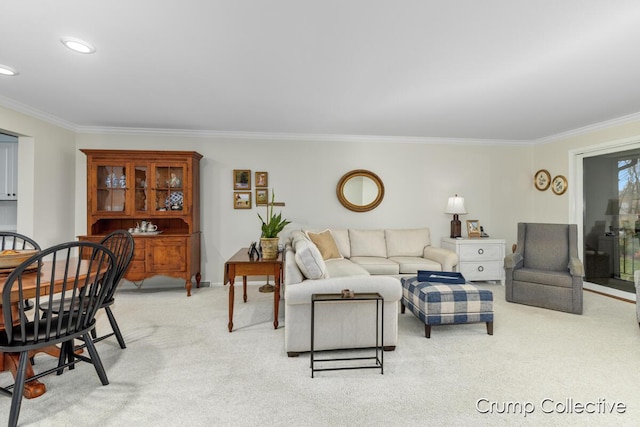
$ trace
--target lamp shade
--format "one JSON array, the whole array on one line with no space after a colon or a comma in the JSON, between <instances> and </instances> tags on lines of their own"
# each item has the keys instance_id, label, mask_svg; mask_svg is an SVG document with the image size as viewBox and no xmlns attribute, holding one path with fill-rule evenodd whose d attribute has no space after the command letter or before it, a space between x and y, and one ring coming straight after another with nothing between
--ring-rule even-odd
<instances>
[{"instance_id":1,"label":"lamp shade","mask_svg":"<svg viewBox=\"0 0 640 427\"><path fill-rule=\"evenodd\" d=\"M467 214L464 202L464 197L455 196L449 198L445 212L447 214Z\"/></svg>"},{"instance_id":2,"label":"lamp shade","mask_svg":"<svg viewBox=\"0 0 640 427\"><path fill-rule=\"evenodd\" d=\"M619 201L618 199L609 199L607 203L607 205L605 215L618 215L620 214L620 210Z\"/></svg>"}]
</instances>

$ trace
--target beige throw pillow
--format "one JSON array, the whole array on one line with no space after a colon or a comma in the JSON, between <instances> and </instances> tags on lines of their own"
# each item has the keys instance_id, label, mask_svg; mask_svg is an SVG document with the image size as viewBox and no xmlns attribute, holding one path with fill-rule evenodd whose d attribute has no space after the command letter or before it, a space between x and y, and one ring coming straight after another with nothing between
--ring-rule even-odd
<instances>
[{"instance_id":1,"label":"beige throw pillow","mask_svg":"<svg viewBox=\"0 0 640 427\"><path fill-rule=\"evenodd\" d=\"M334 238L330 230L328 229L318 233L312 232L307 232L307 235L309 238L316 246L320 252L324 260L333 259L338 259L343 258L338 248Z\"/></svg>"}]
</instances>

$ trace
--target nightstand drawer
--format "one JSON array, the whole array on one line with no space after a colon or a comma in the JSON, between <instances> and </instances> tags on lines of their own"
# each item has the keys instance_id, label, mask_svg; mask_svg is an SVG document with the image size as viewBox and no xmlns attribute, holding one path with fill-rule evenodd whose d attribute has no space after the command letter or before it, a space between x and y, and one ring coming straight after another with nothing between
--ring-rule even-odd
<instances>
[{"instance_id":1,"label":"nightstand drawer","mask_svg":"<svg viewBox=\"0 0 640 427\"><path fill-rule=\"evenodd\" d=\"M487 261L485 262L466 262L460 263L459 268L460 273L464 276L466 280L492 280L502 277L503 261Z\"/></svg>"},{"instance_id":2,"label":"nightstand drawer","mask_svg":"<svg viewBox=\"0 0 640 427\"><path fill-rule=\"evenodd\" d=\"M461 245L459 255L461 260L468 261L493 260L501 260L503 256L503 251L502 253L503 246L498 244L475 244L471 245Z\"/></svg>"}]
</instances>

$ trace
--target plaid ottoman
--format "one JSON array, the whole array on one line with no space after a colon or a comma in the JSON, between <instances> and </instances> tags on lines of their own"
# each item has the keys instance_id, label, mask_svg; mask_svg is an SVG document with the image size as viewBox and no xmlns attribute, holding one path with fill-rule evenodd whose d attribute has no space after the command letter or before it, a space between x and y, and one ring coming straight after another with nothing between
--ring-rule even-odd
<instances>
[{"instance_id":1,"label":"plaid ottoman","mask_svg":"<svg viewBox=\"0 0 640 427\"><path fill-rule=\"evenodd\" d=\"M433 282L419 282L416 275L412 277L405 277L401 279L403 291L401 302L401 313L405 313L405 306L417 317L425 323L425 336L430 339L431 325L486 322L487 333L493 336L493 295L491 291L482 289L470 284L445 284Z\"/></svg>"}]
</instances>

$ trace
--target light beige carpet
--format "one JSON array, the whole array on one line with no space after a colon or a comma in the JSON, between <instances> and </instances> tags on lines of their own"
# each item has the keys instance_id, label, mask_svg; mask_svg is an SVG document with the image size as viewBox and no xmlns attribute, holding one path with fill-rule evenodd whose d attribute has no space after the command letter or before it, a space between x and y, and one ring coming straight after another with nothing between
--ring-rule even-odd
<instances>
[{"instance_id":1,"label":"light beige carpet","mask_svg":"<svg viewBox=\"0 0 640 427\"><path fill-rule=\"evenodd\" d=\"M585 292L585 314L580 316L504 302L504 287L488 283L480 286L494 291L495 317L494 336L487 336L484 324L434 326L431 339L424 338L422 325L411 313L400 315L398 348L384 355L384 376L373 370L320 372L311 380L308 354L289 359L284 351L283 308L278 331L272 328L272 295L259 293L256 286L250 286L249 301L244 305L240 291L236 291L235 332L227 332L228 288L218 287L195 289L191 298L171 280L137 288L126 282L117 295L114 311L129 347L121 351L113 338L97 344L111 383L102 387L91 365L84 363L65 375L44 377L49 392L37 399L23 401L20 424L42 426L376 426L424 425L443 426L557 425L594 426L637 425L640 415L640 333L632 304ZM0 415L7 418L10 400L0 395ZM602 413L619 401L627 406L624 413ZM581 403L597 413L567 413ZM36 367L54 363L48 356L37 356ZM2 385L11 382L9 373L1 373ZM99 331L105 330L106 316L100 315Z\"/></svg>"}]
</instances>

